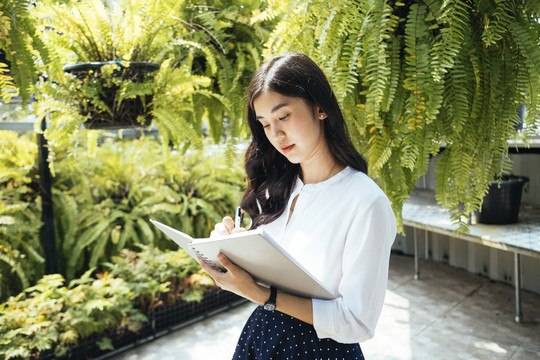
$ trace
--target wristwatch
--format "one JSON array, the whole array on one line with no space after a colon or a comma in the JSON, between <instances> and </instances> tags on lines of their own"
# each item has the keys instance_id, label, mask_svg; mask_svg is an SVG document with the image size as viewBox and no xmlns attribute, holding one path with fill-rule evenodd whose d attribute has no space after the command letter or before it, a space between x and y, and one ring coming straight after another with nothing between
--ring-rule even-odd
<instances>
[{"instance_id":1,"label":"wristwatch","mask_svg":"<svg viewBox=\"0 0 540 360\"><path fill-rule=\"evenodd\" d=\"M276 307L277 289L273 287L270 287L270 292L271 290L270 296L266 303L264 305L264 309L268 311L274 311Z\"/></svg>"}]
</instances>

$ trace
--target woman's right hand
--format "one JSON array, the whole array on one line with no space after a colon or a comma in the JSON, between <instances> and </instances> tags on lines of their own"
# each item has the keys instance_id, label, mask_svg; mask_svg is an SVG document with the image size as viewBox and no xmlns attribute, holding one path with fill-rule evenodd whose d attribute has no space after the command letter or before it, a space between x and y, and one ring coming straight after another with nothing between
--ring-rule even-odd
<instances>
[{"instance_id":1,"label":"woman's right hand","mask_svg":"<svg viewBox=\"0 0 540 360\"><path fill-rule=\"evenodd\" d=\"M244 228L235 228L235 226L234 222L232 218L228 216L227 216L223 218L222 222L218 223L215 225L215 229L210 233L210 238L222 237L223 236L229 235L233 233L241 232L247 230Z\"/></svg>"}]
</instances>

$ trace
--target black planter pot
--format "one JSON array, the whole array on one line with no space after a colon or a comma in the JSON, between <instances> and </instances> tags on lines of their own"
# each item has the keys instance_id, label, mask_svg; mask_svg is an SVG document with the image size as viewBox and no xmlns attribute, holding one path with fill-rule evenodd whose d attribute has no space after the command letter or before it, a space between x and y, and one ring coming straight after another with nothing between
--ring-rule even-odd
<instances>
[{"instance_id":1,"label":"black planter pot","mask_svg":"<svg viewBox=\"0 0 540 360\"><path fill-rule=\"evenodd\" d=\"M84 124L87 129L118 129L140 127L148 127L151 123L150 109L149 105L152 101L152 95L147 95L143 98L139 96L134 98L124 99L118 104L119 100L117 97L118 86L107 84L106 79L101 78L101 67L105 65L114 64L118 64L120 69L113 71L113 77L134 82L135 83L140 83L151 80L153 72L159 69L159 64L153 63L133 62L126 66L119 62L109 61L111 62L95 62L65 65L63 68L65 72L75 75L78 82L83 83L94 82L99 95L99 100L103 102L110 110L110 112L104 111L93 104L91 99L81 98L79 102L80 111L81 115L90 117ZM142 116L143 122L136 120Z\"/></svg>"},{"instance_id":2,"label":"black planter pot","mask_svg":"<svg viewBox=\"0 0 540 360\"><path fill-rule=\"evenodd\" d=\"M478 216L478 222L486 224L509 224L518 222L523 186L530 180L526 177L522 176L504 175L500 183L500 188L498 181L492 181L488 193L484 198L482 208Z\"/></svg>"}]
</instances>

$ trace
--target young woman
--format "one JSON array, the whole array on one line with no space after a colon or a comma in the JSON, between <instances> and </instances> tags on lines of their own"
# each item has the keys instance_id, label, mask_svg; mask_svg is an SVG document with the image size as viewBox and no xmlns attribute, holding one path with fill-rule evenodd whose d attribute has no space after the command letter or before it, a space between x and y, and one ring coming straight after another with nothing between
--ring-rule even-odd
<instances>
[{"instance_id":1,"label":"young woman","mask_svg":"<svg viewBox=\"0 0 540 360\"><path fill-rule=\"evenodd\" d=\"M248 184L240 206L252 217L252 228L262 228L338 297L333 300L303 298L258 285L248 273L236 266L221 253L218 258L227 271L223 273L214 270L200 259L204 269L213 277L217 285L261 305L252 314L241 335L233 359L364 359L358 343L372 338L383 304L387 283L390 249L396 234L396 223L389 201L383 192L367 175L367 165L350 140L339 105L323 72L311 59L301 53L290 53L269 60L256 71L250 83L247 107L247 119L252 132L252 138L245 155ZM211 236L221 236L246 229L235 229L233 219L226 217L216 227Z\"/></svg>"}]
</instances>

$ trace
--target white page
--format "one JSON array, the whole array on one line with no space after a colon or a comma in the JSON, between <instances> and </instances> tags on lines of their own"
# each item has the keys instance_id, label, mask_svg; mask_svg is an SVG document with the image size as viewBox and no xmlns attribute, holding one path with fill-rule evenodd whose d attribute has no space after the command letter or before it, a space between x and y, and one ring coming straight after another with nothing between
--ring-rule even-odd
<instances>
[{"instance_id":1,"label":"white page","mask_svg":"<svg viewBox=\"0 0 540 360\"><path fill-rule=\"evenodd\" d=\"M171 227L154 220L150 219L150 222L160 229L163 232L171 239L175 242L181 247L191 256L197 260L197 254L188 246L195 240L190 236Z\"/></svg>"}]
</instances>

